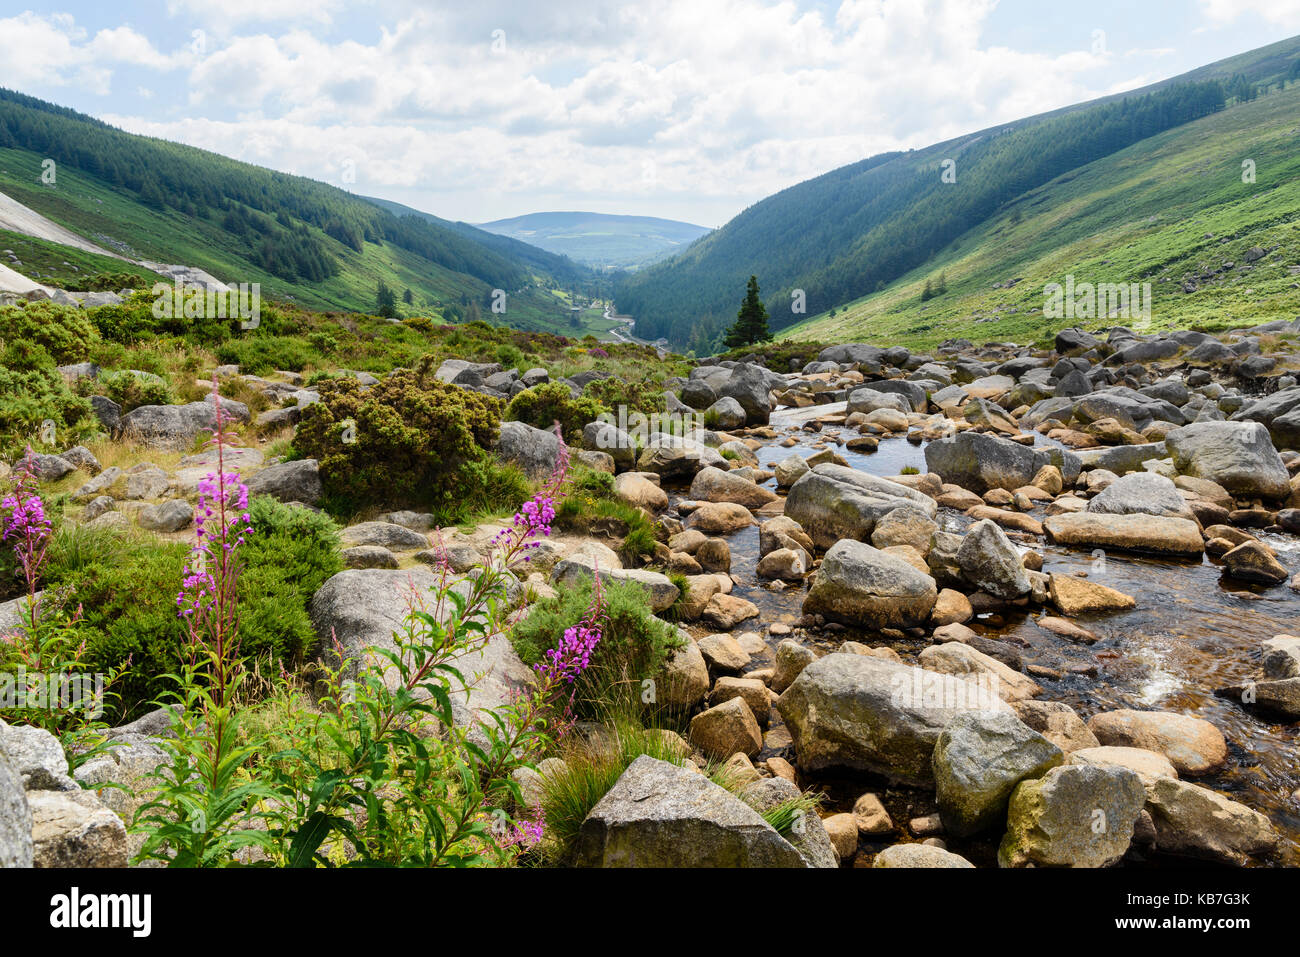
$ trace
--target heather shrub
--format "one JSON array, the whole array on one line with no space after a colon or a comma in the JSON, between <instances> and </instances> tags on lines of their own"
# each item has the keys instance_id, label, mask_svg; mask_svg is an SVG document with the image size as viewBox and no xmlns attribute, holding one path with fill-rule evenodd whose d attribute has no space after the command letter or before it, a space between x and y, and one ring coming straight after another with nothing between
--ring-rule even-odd
<instances>
[{"instance_id":1,"label":"heather shrub","mask_svg":"<svg viewBox=\"0 0 1300 957\"><path fill-rule=\"evenodd\" d=\"M0 307L0 337L6 344L24 342L42 347L58 365L80 362L86 360L98 336L93 324L78 307L59 305L47 301Z\"/></svg>"},{"instance_id":2,"label":"heather shrub","mask_svg":"<svg viewBox=\"0 0 1300 957\"><path fill-rule=\"evenodd\" d=\"M574 683L573 712L580 718L602 718L611 707L636 705L641 700L643 680L657 676L671 652L684 644L673 626L653 616L644 588L635 582L602 582L603 638L593 654L590 666ZM555 638L581 621L593 603L595 584L589 577L580 587L564 589L557 597L538 600L510 637L523 662L532 664L540 660Z\"/></svg>"},{"instance_id":3,"label":"heather shrub","mask_svg":"<svg viewBox=\"0 0 1300 957\"><path fill-rule=\"evenodd\" d=\"M319 356L314 348L295 337L258 335L242 338L232 338L221 344L215 352L220 363L238 365L242 374L263 376L278 370L300 371L319 360Z\"/></svg>"},{"instance_id":4,"label":"heather shrub","mask_svg":"<svg viewBox=\"0 0 1300 957\"><path fill-rule=\"evenodd\" d=\"M591 398L607 409L614 410L621 406L626 406L629 415L633 412L639 412L647 416L664 411L665 401L662 374L656 373L648 378L633 380L618 376L590 381L584 388L584 396Z\"/></svg>"},{"instance_id":5,"label":"heather shrub","mask_svg":"<svg viewBox=\"0 0 1300 957\"><path fill-rule=\"evenodd\" d=\"M536 386L517 394L508 404L504 416L505 420L520 421L535 427L550 430L558 420L564 439L571 444L580 444L583 427L608 410L596 400L587 396L573 398L567 384L560 382L551 382Z\"/></svg>"},{"instance_id":6,"label":"heather shrub","mask_svg":"<svg viewBox=\"0 0 1300 957\"><path fill-rule=\"evenodd\" d=\"M500 404L496 399L440 382L434 375L433 358L427 355L415 368L397 371L366 391L352 376L322 380L317 387L322 398L305 411L294 442L297 453L319 460L322 482L332 510L352 511L369 506L446 506L464 495L472 476L466 473L466 465L483 460L486 448L494 441L500 418Z\"/></svg>"}]
</instances>

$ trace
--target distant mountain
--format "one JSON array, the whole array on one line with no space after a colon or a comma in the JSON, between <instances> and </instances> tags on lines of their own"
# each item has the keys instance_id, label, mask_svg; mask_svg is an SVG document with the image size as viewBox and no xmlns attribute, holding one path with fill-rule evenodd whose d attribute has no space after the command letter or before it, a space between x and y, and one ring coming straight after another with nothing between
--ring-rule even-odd
<instances>
[{"instance_id":1,"label":"distant mountain","mask_svg":"<svg viewBox=\"0 0 1300 957\"><path fill-rule=\"evenodd\" d=\"M1101 164L1124 171L1146 143L1155 149L1177 131L1197 129L1214 138L1220 166L1210 166L1195 134L1177 140L1187 149L1183 165L1162 162L1177 206L1151 210L1163 222L1173 207L1189 218L1224 200L1222 183L1241 182L1242 142L1221 131L1241 128L1240 122L1216 123L1213 117L1255 109L1261 102L1285 98L1268 116L1275 135L1296 124L1294 88L1300 93L1300 38L1293 38L1127 93L1012 122L918 150L881 154L821 175L762 200L684 252L622 278L614 288L618 311L635 317L638 334L707 352L716 348L743 298L747 277L757 275L776 332L804 322L800 332L862 336L868 331L839 320L832 324L808 322L853 303L931 278L937 288L954 283L954 272L938 275L958 247L967 254L972 243L988 243L989 259L1002 259L995 281L1017 280L1021 268L998 225L1036 216L1035 246L1046 261L1055 243L1077 238L1079 222L1131 218L1130 197L1122 188L1098 192L1082 204L1075 192L1051 188ZM893 295L891 331L912 322L923 309L919 284L914 301ZM1174 242L1189 249L1200 230L1185 224ZM1052 264L1063 272L1074 263L1060 256ZM1109 281L1139 281L1139 275L1117 275ZM1201 174L1212 168L1217 178L1212 185ZM1166 249L1169 260L1182 256L1178 249ZM1118 172L1109 182L1126 182Z\"/></svg>"},{"instance_id":2,"label":"distant mountain","mask_svg":"<svg viewBox=\"0 0 1300 957\"><path fill-rule=\"evenodd\" d=\"M16 92L0 89L0 192L89 242L133 259L182 264L202 269L225 282L260 282L263 296L293 300L315 308L374 312L377 286L382 281L398 295L400 312L440 316L450 321L479 317L527 329L563 332L572 330L571 295L592 292L594 273L577 263L491 233L398 207L394 210L321 182L240 162L212 152L122 131L91 117ZM494 289L508 293L506 314L492 313ZM57 184L47 186L42 179L47 159L56 163Z\"/></svg>"},{"instance_id":3,"label":"distant mountain","mask_svg":"<svg viewBox=\"0 0 1300 957\"><path fill-rule=\"evenodd\" d=\"M706 227L661 218L581 212L541 212L480 224L480 229L516 239L594 267L636 268L648 265L680 251L712 230Z\"/></svg>"}]
</instances>

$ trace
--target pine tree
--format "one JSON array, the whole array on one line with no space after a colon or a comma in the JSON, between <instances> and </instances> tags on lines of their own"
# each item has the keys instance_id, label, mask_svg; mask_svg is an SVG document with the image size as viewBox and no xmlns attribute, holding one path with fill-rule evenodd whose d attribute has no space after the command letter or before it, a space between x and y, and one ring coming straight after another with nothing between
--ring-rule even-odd
<instances>
[{"instance_id":1,"label":"pine tree","mask_svg":"<svg viewBox=\"0 0 1300 957\"><path fill-rule=\"evenodd\" d=\"M925 282L923 290L920 298L922 302L926 302L933 298L935 294L932 285L931 280L927 279Z\"/></svg>"},{"instance_id":2,"label":"pine tree","mask_svg":"<svg viewBox=\"0 0 1300 957\"><path fill-rule=\"evenodd\" d=\"M727 332L724 343L729 348L735 348L761 342L770 341L773 337L767 326L768 315L765 307L759 296L759 286L756 276L751 275L747 285L746 296L737 315L737 321Z\"/></svg>"},{"instance_id":3,"label":"pine tree","mask_svg":"<svg viewBox=\"0 0 1300 957\"><path fill-rule=\"evenodd\" d=\"M378 282L377 291L377 315L387 318L396 318L397 313L396 306L396 299L392 291L381 278Z\"/></svg>"}]
</instances>

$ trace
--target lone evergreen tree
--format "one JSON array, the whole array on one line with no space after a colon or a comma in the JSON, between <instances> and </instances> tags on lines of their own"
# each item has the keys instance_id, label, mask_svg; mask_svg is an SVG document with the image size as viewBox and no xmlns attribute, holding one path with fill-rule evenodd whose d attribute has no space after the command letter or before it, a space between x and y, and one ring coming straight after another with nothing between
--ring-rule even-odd
<instances>
[{"instance_id":1,"label":"lone evergreen tree","mask_svg":"<svg viewBox=\"0 0 1300 957\"><path fill-rule=\"evenodd\" d=\"M737 321L727 332L723 343L729 348L735 348L760 342L770 341L773 337L767 326L768 315L765 307L759 296L759 288L756 276L751 275L748 282L746 296L737 315Z\"/></svg>"},{"instance_id":2,"label":"lone evergreen tree","mask_svg":"<svg viewBox=\"0 0 1300 957\"><path fill-rule=\"evenodd\" d=\"M392 291L381 278L377 286L377 315L387 318L395 318L397 314L396 307L396 299Z\"/></svg>"}]
</instances>

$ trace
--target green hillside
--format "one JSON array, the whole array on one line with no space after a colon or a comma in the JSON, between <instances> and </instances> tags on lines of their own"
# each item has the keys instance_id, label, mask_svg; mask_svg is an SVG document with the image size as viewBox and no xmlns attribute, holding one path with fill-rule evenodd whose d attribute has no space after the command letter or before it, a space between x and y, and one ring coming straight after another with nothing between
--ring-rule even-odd
<instances>
[{"instance_id":1,"label":"green hillside","mask_svg":"<svg viewBox=\"0 0 1300 957\"><path fill-rule=\"evenodd\" d=\"M380 280L396 291L402 311L436 315L451 321L477 317L534 330L568 328L570 302L552 288L581 289L588 271L581 267L522 245L506 246L500 237L443 226L419 216L398 216L333 186L239 162L206 151L120 131L93 119L7 90L0 90L0 190L59 224L108 249L129 257L199 267L226 281L261 283L263 295L322 309L374 310ZM57 163L57 185L41 183L42 162L49 157ZM507 292L505 314L492 313L492 294L497 288ZM400 301L409 288L413 304Z\"/></svg>"},{"instance_id":2,"label":"green hillside","mask_svg":"<svg viewBox=\"0 0 1300 957\"><path fill-rule=\"evenodd\" d=\"M927 346L952 337L1029 341L1074 324L1105 325L1107 321L1044 318L1044 286L1073 275L1077 282L1150 282L1152 301L1150 326L1226 328L1300 316L1300 228L1300 86L1293 86L1151 138L1024 194L1006 209L882 291L819 314L783 332L782 338L825 340L859 339ZM922 302L926 280L934 287L942 273L948 292ZM1243 183L1243 160L1255 161L1256 183ZM1266 253L1251 264L1246 254L1255 248Z\"/></svg>"},{"instance_id":3,"label":"green hillside","mask_svg":"<svg viewBox=\"0 0 1300 957\"><path fill-rule=\"evenodd\" d=\"M1052 185L1145 144L1150 146L1189 124L1207 123L1222 111L1232 115L1287 94L1279 112L1293 104L1287 84L1295 79L1300 40L1291 40L1211 65L1144 89L1000 126L920 150L880 155L833 171L768 197L680 255L625 278L614 290L619 310L636 318L639 335L668 337L672 343L702 351L714 348L733 318L748 275L758 275L776 331L873 295L888 292L920 270L936 273L958 245L969 246L994 223L1027 214L1028 200ZM1193 206L1214 201L1198 185L1191 198ZM1218 153L1236 155L1237 144L1221 140ZM1073 220L1065 214L1053 220L1055 229ZM802 315L791 305L801 298L807 304ZM1123 201L1112 213L1124 215ZM1056 233L1042 239L1054 245ZM951 277L944 277L952 296Z\"/></svg>"},{"instance_id":4,"label":"green hillside","mask_svg":"<svg viewBox=\"0 0 1300 957\"><path fill-rule=\"evenodd\" d=\"M708 227L654 217L575 212L542 212L481 224L482 229L523 241L594 267L611 268L637 268L651 264L683 250L693 242L711 231Z\"/></svg>"}]
</instances>

